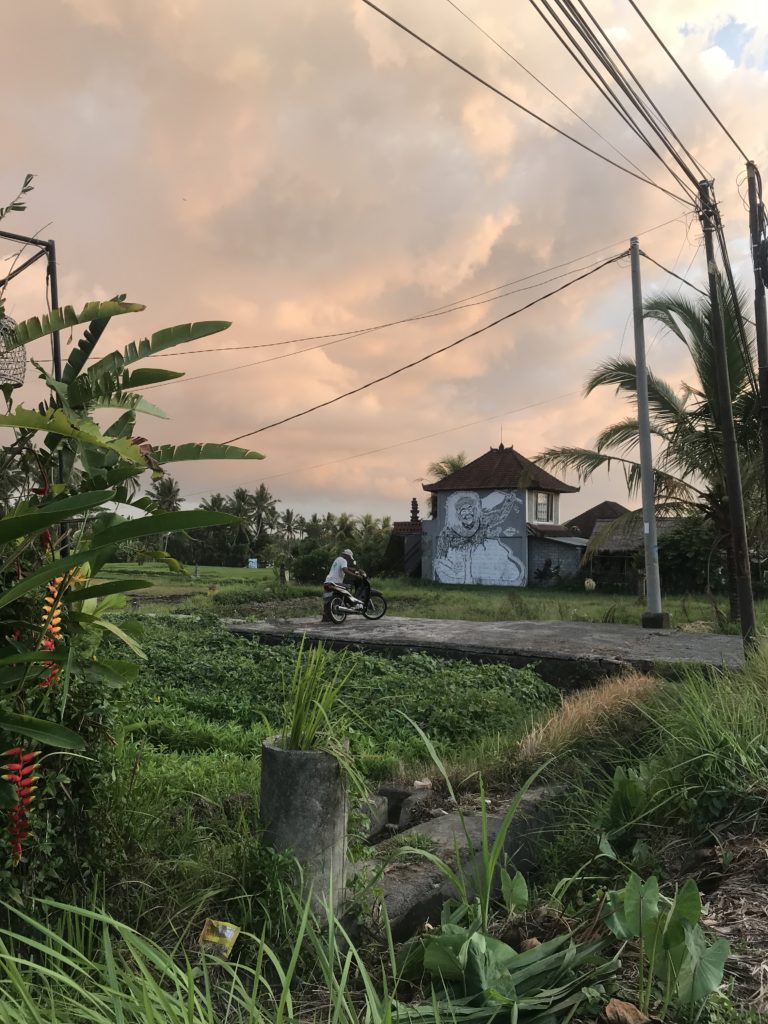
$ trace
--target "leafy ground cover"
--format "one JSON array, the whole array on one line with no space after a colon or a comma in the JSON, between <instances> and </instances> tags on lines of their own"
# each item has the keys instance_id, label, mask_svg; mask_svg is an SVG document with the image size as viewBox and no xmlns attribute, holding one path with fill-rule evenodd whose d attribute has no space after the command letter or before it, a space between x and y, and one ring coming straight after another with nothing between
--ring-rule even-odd
<instances>
[{"instance_id":1,"label":"leafy ground cover","mask_svg":"<svg viewBox=\"0 0 768 1024\"><path fill-rule=\"evenodd\" d=\"M140 644L147 655L136 681L124 695L112 761L101 775L94 813L103 818L101 862L107 875L112 907L123 919L149 928L159 902L165 919L177 920L217 889L222 901L240 901L236 914L254 925L276 914L275 866L259 845L258 801L261 739L279 731L298 645L263 645L229 635L212 616L205 620L145 617ZM486 760L491 747L499 758L533 723L559 703L559 692L541 680L533 670L441 660L417 653L401 658L356 654L343 656L349 676L342 698L352 753L369 781L402 776L412 779L423 773L428 754L408 718L424 729L447 762L462 766Z\"/></svg>"},{"instance_id":2,"label":"leafy ground cover","mask_svg":"<svg viewBox=\"0 0 768 1024\"><path fill-rule=\"evenodd\" d=\"M390 614L408 617L498 621L553 620L639 624L645 605L635 597L594 592L445 585L400 577L378 581L389 602ZM275 616L320 615L321 607L319 587L291 582L286 586L280 586L273 569L254 570L220 567L198 567L197 574L182 577L170 573L161 566L139 566L127 564L111 564L106 571L117 578L126 575L146 575L155 582L155 588L134 594L134 602L146 611L214 612L221 615L251 619L263 619ZM669 595L664 599L673 627L729 631L733 628L727 622L727 605L722 599L719 604L702 595ZM760 601L757 610L759 621L768 626L768 601Z\"/></svg>"}]
</instances>

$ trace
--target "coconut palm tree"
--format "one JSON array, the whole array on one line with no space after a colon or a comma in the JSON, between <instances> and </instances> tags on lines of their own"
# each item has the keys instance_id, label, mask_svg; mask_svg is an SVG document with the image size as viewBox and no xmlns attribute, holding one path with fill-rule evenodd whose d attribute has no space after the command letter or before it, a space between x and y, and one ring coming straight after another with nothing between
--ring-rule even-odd
<instances>
[{"instance_id":1,"label":"coconut palm tree","mask_svg":"<svg viewBox=\"0 0 768 1024\"><path fill-rule=\"evenodd\" d=\"M645 302L644 316L657 322L688 348L696 375L694 383L682 384L679 392L651 372L647 375L652 434L657 438L654 478L657 511L663 515L694 516L710 520L726 552L731 617L739 617L735 585L735 566L725 482L721 416L717 392L712 336L711 305L708 296L691 302L675 293L663 293ZM749 510L753 537L760 521L759 444L754 358L754 338L746 322L747 297L741 289L735 297L720 283L727 350L732 404L739 450L745 503ZM623 470L631 496L639 491L638 423L634 415L605 428L596 439L594 448L561 447L545 450L535 461L554 470L573 470L583 483L600 468ZM613 358L599 365L586 380L586 395L599 387L612 386L636 405L636 366L631 358ZM746 329L744 342L739 329L739 318Z\"/></svg>"},{"instance_id":2,"label":"coconut palm tree","mask_svg":"<svg viewBox=\"0 0 768 1024\"><path fill-rule=\"evenodd\" d=\"M148 495L161 510L168 512L175 512L180 510L182 497L178 483L170 474L165 474L149 486Z\"/></svg>"},{"instance_id":3,"label":"coconut palm tree","mask_svg":"<svg viewBox=\"0 0 768 1024\"><path fill-rule=\"evenodd\" d=\"M297 517L292 509L286 508L280 517L279 525L280 531L286 541L290 543L295 538L297 530Z\"/></svg>"},{"instance_id":4,"label":"coconut palm tree","mask_svg":"<svg viewBox=\"0 0 768 1024\"><path fill-rule=\"evenodd\" d=\"M463 451L453 455L447 455L437 461L430 464L427 468L427 473L428 477L431 481L435 481L441 480L462 468L466 463L466 455Z\"/></svg>"},{"instance_id":5,"label":"coconut palm tree","mask_svg":"<svg viewBox=\"0 0 768 1024\"><path fill-rule=\"evenodd\" d=\"M206 499L202 499L199 508L210 511L222 512L226 510L227 498L219 492L211 495Z\"/></svg>"},{"instance_id":6,"label":"coconut palm tree","mask_svg":"<svg viewBox=\"0 0 768 1024\"><path fill-rule=\"evenodd\" d=\"M257 538L267 526L272 517L272 513L276 513L276 505L278 501L271 493L264 483L261 483L257 489L251 496L251 502L255 532Z\"/></svg>"}]
</instances>

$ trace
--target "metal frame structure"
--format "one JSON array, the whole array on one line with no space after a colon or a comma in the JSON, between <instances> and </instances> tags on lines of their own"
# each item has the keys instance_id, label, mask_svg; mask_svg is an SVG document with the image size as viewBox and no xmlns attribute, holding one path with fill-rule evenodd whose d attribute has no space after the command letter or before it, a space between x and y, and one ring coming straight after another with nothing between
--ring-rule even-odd
<instances>
[{"instance_id":1,"label":"metal frame structure","mask_svg":"<svg viewBox=\"0 0 768 1024\"><path fill-rule=\"evenodd\" d=\"M51 239L45 240L37 238L0 230L0 238L2 238L36 247L37 251L19 266L13 269L10 273L0 280L0 289L43 257L47 260L47 279L50 290L50 303L52 309L58 308L59 303L58 294L58 285L55 241ZM61 380L61 359L60 332L56 330L51 333L52 345L53 377L57 380Z\"/></svg>"}]
</instances>

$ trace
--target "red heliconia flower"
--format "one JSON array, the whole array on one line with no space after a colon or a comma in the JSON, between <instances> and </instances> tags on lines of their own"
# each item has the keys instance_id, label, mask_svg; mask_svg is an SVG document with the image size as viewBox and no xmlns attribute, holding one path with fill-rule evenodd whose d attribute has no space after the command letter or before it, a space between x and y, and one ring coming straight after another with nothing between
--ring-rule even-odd
<instances>
[{"instance_id":1,"label":"red heliconia flower","mask_svg":"<svg viewBox=\"0 0 768 1024\"><path fill-rule=\"evenodd\" d=\"M12 784L16 792L17 802L8 814L7 833L10 841L13 865L17 866L22 857L23 849L22 843L30 836L28 821L29 807L33 801L38 777L36 773L39 751L25 751L20 747L14 747L2 753L2 757L11 759L3 767L2 779Z\"/></svg>"}]
</instances>

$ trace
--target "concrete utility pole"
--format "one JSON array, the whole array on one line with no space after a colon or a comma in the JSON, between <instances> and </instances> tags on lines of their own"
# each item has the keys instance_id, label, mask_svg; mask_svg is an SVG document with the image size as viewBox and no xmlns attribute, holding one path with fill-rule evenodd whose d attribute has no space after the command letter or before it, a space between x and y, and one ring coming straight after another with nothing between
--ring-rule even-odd
<instances>
[{"instance_id":1,"label":"concrete utility pole","mask_svg":"<svg viewBox=\"0 0 768 1024\"><path fill-rule=\"evenodd\" d=\"M733 414L725 335L714 251L713 235L720 217L711 190L712 182L702 180L699 184L700 209L699 214L703 232L707 263L711 310L712 336L724 463L726 490L730 521L730 538L736 575L736 584L741 630L745 643L751 643L755 639L756 629L748 545L738 451Z\"/></svg>"},{"instance_id":2,"label":"concrete utility pole","mask_svg":"<svg viewBox=\"0 0 768 1024\"><path fill-rule=\"evenodd\" d=\"M643 531L645 562L647 609L641 619L643 628L669 628L669 617L662 609L655 512L655 498L648 398L648 378L646 360L640 265L640 253L638 239L634 236L630 241L631 272L634 331L639 444L640 453Z\"/></svg>"},{"instance_id":3,"label":"concrete utility pole","mask_svg":"<svg viewBox=\"0 0 768 1024\"><path fill-rule=\"evenodd\" d=\"M762 273L760 257L760 245L762 234L762 202L758 187L758 172L755 164L749 160L747 164L750 233L755 285L755 297L754 301L760 406L761 445L762 449L764 497L768 505L768 322L766 314L765 288Z\"/></svg>"}]
</instances>

